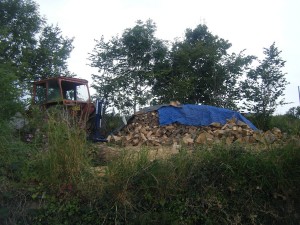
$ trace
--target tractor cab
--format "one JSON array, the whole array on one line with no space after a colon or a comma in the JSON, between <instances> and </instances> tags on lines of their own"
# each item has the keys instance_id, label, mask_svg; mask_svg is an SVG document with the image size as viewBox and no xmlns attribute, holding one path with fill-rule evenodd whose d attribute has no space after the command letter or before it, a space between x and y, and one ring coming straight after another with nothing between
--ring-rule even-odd
<instances>
[{"instance_id":1,"label":"tractor cab","mask_svg":"<svg viewBox=\"0 0 300 225\"><path fill-rule=\"evenodd\" d=\"M90 119L95 112L96 109L94 105L91 101L88 86L88 81L83 79L74 78L68 77L55 77L47 79L33 82L33 104L41 106L43 109L47 109L53 106L62 106L66 109L73 115L77 117L82 121L83 120Z\"/></svg>"},{"instance_id":2,"label":"tractor cab","mask_svg":"<svg viewBox=\"0 0 300 225\"><path fill-rule=\"evenodd\" d=\"M34 104L43 106L48 109L50 106L60 104L60 105L73 106L83 104L87 104L91 102L90 97L88 86L88 81L83 79L64 77L54 77L56 78L51 78L34 82L33 83L33 100Z\"/></svg>"},{"instance_id":3,"label":"tractor cab","mask_svg":"<svg viewBox=\"0 0 300 225\"><path fill-rule=\"evenodd\" d=\"M87 133L91 136L92 140L96 142L106 142L107 140L100 135L101 122L102 116L102 101L97 100L95 106L91 101L88 85L88 81L83 79L74 78L66 77L56 77L47 79L33 82L33 104L38 105L42 107L42 109L47 109L52 106L61 106L65 109L73 116L78 119L79 124L86 129Z\"/></svg>"}]
</instances>

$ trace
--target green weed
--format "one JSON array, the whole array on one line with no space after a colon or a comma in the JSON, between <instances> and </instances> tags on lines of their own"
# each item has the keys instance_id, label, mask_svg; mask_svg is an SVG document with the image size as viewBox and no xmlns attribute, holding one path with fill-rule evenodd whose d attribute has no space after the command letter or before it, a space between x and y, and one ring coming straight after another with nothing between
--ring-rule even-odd
<instances>
[{"instance_id":1,"label":"green weed","mask_svg":"<svg viewBox=\"0 0 300 225\"><path fill-rule=\"evenodd\" d=\"M282 148L254 152L239 146L225 147L219 146L208 149L204 148L195 149L194 152L188 152L183 149L176 155L167 159L157 159L153 161L149 160L147 149L143 149L139 152L123 152L119 159L115 160L108 164L106 173L101 179L103 185L100 195L95 195L94 199L85 199L78 196L68 200L60 200L50 201L48 206L42 210L37 218L52 224L187 224L298 224L299 184L299 176L300 172L298 163L300 158L299 147L293 144Z\"/></svg>"},{"instance_id":2,"label":"green weed","mask_svg":"<svg viewBox=\"0 0 300 225\"><path fill-rule=\"evenodd\" d=\"M30 198L30 194L27 188L27 184L31 177L31 170L30 165L33 158L37 151L34 146L24 143L21 139L20 133L10 128L9 123L0 120L0 193L0 224L17 224L18 221L24 221L27 215L28 209L28 198Z\"/></svg>"},{"instance_id":3,"label":"green weed","mask_svg":"<svg viewBox=\"0 0 300 225\"><path fill-rule=\"evenodd\" d=\"M42 181L47 184L55 190L59 189L62 191L74 191L78 183L82 181L84 175L87 171L89 167L89 162L86 149L86 135L84 129L82 129L75 119L61 112L61 114L49 114L47 120L47 126L46 133L47 141L40 155L41 161L40 160L39 176Z\"/></svg>"},{"instance_id":4,"label":"green weed","mask_svg":"<svg viewBox=\"0 0 300 225\"><path fill-rule=\"evenodd\" d=\"M16 141L14 137L3 133L0 145L1 155L0 176L1 180L0 198L2 205L0 209L0 221L7 224L17 223L22 224L230 224L298 224L299 219L300 153L299 141L291 141L289 145L270 148L266 150L252 149L248 146L238 145L225 146L227 145L200 146L192 150L180 149L179 153L163 159L150 157L150 151L146 148L138 150L124 150L116 159L100 165L105 167L105 173L98 175L90 166L90 160L87 153L88 147L84 130L77 126L70 118L49 116L45 130L46 141L41 151L37 152L36 146ZM13 209L19 208L23 209L27 208L27 212L12 214ZM15 161L20 163L15 172L9 168Z\"/></svg>"}]
</instances>

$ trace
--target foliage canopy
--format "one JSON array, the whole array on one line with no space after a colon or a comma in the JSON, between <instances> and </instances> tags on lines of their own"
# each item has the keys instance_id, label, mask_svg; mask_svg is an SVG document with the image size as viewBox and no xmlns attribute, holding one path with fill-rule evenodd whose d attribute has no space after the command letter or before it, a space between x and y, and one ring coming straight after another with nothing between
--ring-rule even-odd
<instances>
[{"instance_id":1,"label":"foliage canopy","mask_svg":"<svg viewBox=\"0 0 300 225\"><path fill-rule=\"evenodd\" d=\"M0 107L10 112L15 111L16 107L20 101L21 97L28 96L28 92L31 88L31 81L56 76L69 76L70 74L67 68L67 61L73 48L72 43L73 40L62 36L60 29L56 26L48 25L45 19L40 16L38 6L33 0L0 0L0 70L1 96L4 100L0 102Z\"/></svg>"},{"instance_id":2,"label":"foliage canopy","mask_svg":"<svg viewBox=\"0 0 300 225\"><path fill-rule=\"evenodd\" d=\"M145 23L140 21L132 28L126 29L121 37L113 37L110 41L105 42L103 37L97 42L93 51L90 55L91 66L98 69L99 75L93 75L94 86L99 96L109 101L119 110L136 111L137 106L143 106L147 104L167 103L173 100L177 100L183 103L202 104L212 105L234 109L238 108L237 104L241 97L240 79L248 71L251 63L255 57L245 55L243 51L237 53L228 53L231 46L229 42L212 34L208 29L206 25L199 25L193 30L187 28L184 40L173 43L170 49L165 41L159 40L154 37L155 25L150 19Z\"/></svg>"},{"instance_id":3,"label":"foliage canopy","mask_svg":"<svg viewBox=\"0 0 300 225\"><path fill-rule=\"evenodd\" d=\"M170 53L170 57L169 70L165 70L165 72L158 75L154 86L153 91L161 102L167 102L171 100L178 100L185 103L201 104L205 104L236 109L237 107L237 102L240 96L239 83L239 78L245 73L254 56L245 56L243 51L237 54L233 53L229 54L228 52L231 46L229 42L212 34L206 25L199 25L193 30L187 28L184 40L175 42Z\"/></svg>"},{"instance_id":4,"label":"foliage canopy","mask_svg":"<svg viewBox=\"0 0 300 225\"><path fill-rule=\"evenodd\" d=\"M121 37L114 37L106 43L103 37L97 41L93 51L90 55L91 66L97 68L100 75L93 75L94 84L93 86L101 97L113 104L119 110L125 112L135 112L138 106L145 106L151 98L151 85L153 81L153 70L156 64L163 60L167 50L164 42L154 37L154 33L156 30L156 26L151 19L145 22L137 21L135 26L124 31Z\"/></svg>"},{"instance_id":5,"label":"foliage canopy","mask_svg":"<svg viewBox=\"0 0 300 225\"><path fill-rule=\"evenodd\" d=\"M275 42L268 48L264 48L263 52L266 57L262 60L258 60L259 64L256 68L250 70L247 75L247 79L243 82L242 86L245 99L245 105L248 110L255 113L255 115L259 122L259 127L267 129L268 127L270 116L275 110L277 106L285 104L285 100L282 98L284 95L284 91L288 82L286 81L285 74L282 70L286 62L280 56L281 53L275 45Z\"/></svg>"}]
</instances>

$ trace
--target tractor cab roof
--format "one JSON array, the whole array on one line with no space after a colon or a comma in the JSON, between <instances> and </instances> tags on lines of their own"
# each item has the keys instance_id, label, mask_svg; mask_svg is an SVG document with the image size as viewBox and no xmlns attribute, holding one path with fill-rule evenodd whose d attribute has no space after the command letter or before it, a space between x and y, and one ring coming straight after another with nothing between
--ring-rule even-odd
<instances>
[{"instance_id":1,"label":"tractor cab roof","mask_svg":"<svg viewBox=\"0 0 300 225\"><path fill-rule=\"evenodd\" d=\"M69 77L51 77L53 78L49 78L33 82L33 84L38 85L46 83L50 81L64 81L77 84L79 85L84 84L88 84L88 81L84 79Z\"/></svg>"}]
</instances>

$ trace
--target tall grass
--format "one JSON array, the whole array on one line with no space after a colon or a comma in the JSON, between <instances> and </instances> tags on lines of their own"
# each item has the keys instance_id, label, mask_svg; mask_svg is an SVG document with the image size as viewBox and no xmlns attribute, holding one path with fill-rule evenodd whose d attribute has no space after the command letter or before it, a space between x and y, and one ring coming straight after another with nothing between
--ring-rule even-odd
<instances>
[{"instance_id":1,"label":"tall grass","mask_svg":"<svg viewBox=\"0 0 300 225\"><path fill-rule=\"evenodd\" d=\"M68 195L74 198L77 192L80 187L88 189L87 185L91 184L95 185L91 177L91 173L87 154L85 130L80 127L75 118L71 117L61 111L54 110L48 113L47 117L41 112L37 113L36 109L33 109L31 113L30 124L21 131L17 132L9 128L8 123L0 121L0 220L0 224L35 224L36 222L32 223L30 213L45 204L47 200L55 198L57 196L64 196ZM30 133L32 137L28 143L23 142L23 135ZM87 179L90 179L86 184Z\"/></svg>"},{"instance_id":2,"label":"tall grass","mask_svg":"<svg viewBox=\"0 0 300 225\"><path fill-rule=\"evenodd\" d=\"M166 159L149 160L148 149L143 149L137 153L123 152L120 158L108 164L106 175L101 178L101 194L89 199L79 199L75 198L67 202L56 202L42 213L42 218L50 224L199 224L284 224L289 225L298 224L299 216L299 201L300 169L299 162L300 158L299 143L293 143L288 146L266 151L258 151L252 152L240 146L218 146L208 149L201 147L193 152L188 152L183 149L178 154ZM60 213L59 217L53 216Z\"/></svg>"},{"instance_id":3,"label":"tall grass","mask_svg":"<svg viewBox=\"0 0 300 225\"><path fill-rule=\"evenodd\" d=\"M85 130L80 127L75 118L73 118L68 114L61 112L59 113L49 113L47 120L47 142L44 147L44 151L40 154L42 160L42 164L40 168L39 175L42 180L54 188L66 188L72 190L81 182L82 178L88 169L89 167L89 163L86 146L86 137Z\"/></svg>"},{"instance_id":4,"label":"tall grass","mask_svg":"<svg viewBox=\"0 0 300 225\"><path fill-rule=\"evenodd\" d=\"M100 178L101 193L90 198L74 198L67 202L57 201L51 203L40 215L44 222L50 224L200 224L284 224L289 225L298 224L299 216L300 156L299 143L291 143L290 145L265 151L250 151L240 146L216 146L209 149L201 147L192 152L188 152L183 149L178 154L166 159L149 160L147 148L136 153L125 151L118 159L108 163L106 174Z\"/></svg>"},{"instance_id":5,"label":"tall grass","mask_svg":"<svg viewBox=\"0 0 300 225\"><path fill-rule=\"evenodd\" d=\"M110 189L111 199L115 199L114 206L118 208L118 212L114 212L114 216L123 222L142 221L146 224L158 223L163 224L270 224L297 224L297 205L299 201L298 191L300 170L298 162L300 158L299 147L290 146L280 149L255 153L247 151L241 147L237 146L232 148L216 147L208 152L201 149L191 155L184 151L168 160L159 160L146 164L143 169L131 174L127 179L125 193L123 189ZM116 176L124 174L124 169L114 174L111 186L125 187L123 185L115 182L120 180ZM109 166L110 170L115 169L115 163ZM119 195L123 197L120 202Z\"/></svg>"}]
</instances>

